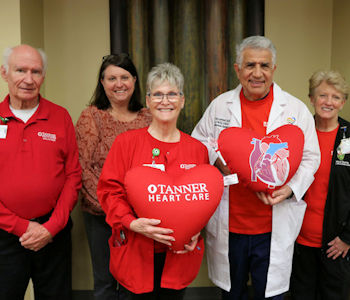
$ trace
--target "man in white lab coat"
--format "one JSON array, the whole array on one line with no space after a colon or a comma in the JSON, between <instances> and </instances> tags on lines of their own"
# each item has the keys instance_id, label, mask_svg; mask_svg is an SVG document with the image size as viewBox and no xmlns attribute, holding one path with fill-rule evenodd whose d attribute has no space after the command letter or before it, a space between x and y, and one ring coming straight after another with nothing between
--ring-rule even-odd
<instances>
[{"instance_id":1,"label":"man in white lab coat","mask_svg":"<svg viewBox=\"0 0 350 300\"><path fill-rule=\"evenodd\" d=\"M231 186L225 189L220 205L206 227L207 232L206 237L209 276L213 282L223 290L223 300L248 299L247 290L247 281L250 273L256 299L283 299L283 293L288 291L294 242L301 226L306 205L302 197L314 179L314 174L319 166L320 154L313 118L307 107L299 100L281 89L273 80L273 75L276 68L276 49L268 38L258 36L245 38L237 48L235 69L240 85L235 89L222 94L212 101L194 130L192 135L208 146L210 162L219 168L225 176L231 173L227 166L224 166L214 149L208 143L209 139L217 140L221 131L228 127L238 127L249 128L263 136L286 124L292 124L302 129L305 140L302 159L298 170L288 182L270 195L262 192L256 193L239 184Z\"/></svg>"}]
</instances>

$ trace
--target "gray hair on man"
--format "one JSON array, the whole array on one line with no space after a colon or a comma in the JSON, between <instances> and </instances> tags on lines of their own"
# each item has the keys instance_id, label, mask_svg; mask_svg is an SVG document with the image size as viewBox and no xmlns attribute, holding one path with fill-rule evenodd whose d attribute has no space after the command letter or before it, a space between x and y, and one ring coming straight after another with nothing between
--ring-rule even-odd
<instances>
[{"instance_id":1,"label":"gray hair on man","mask_svg":"<svg viewBox=\"0 0 350 300\"><path fill-rule=\"evenodd\" d=\"M3 65L6 71L6 75L8 73L9 69L9 58L16 46L14 47L8 47L4 49L3 54ZM43 75L45 75L47 68L47 56L43 50L39 48L34 48L37 50L41 57L43 65Z\"/></svg>"},{"instance_id":2,"label":"gray hair on man","mask_svg":"<svg viewBox=\"0 0 350 300\"><path fill-rule=\"evenodd\" d=\"M243 51L246 49L253 49L268 50L271 52L272 58L272 63L273 63L272 67L274 67L276 63L276 49L272 42L267 38L263 36L251 36L246 38L245 38L240 44L236 46L236 62L240 68L242 67L243 57Z\"/></svg>"},{"instance_id":3,"label":"gray hair on man","mask_svg":"<svg viewBox=\"0 0 350 300\"><path fill-rule=\"evenodd\" d=\"M147 77L147 82L146 86L147 92L148 95L151 91L154 85L159 85L166 81L172 86L176 86L181 94L183 94L184 81L184 77L182 73L178 67L173 64L166 62L168 63L163 63L159 64L152 68Z\"/></svg>"}]
</instances>

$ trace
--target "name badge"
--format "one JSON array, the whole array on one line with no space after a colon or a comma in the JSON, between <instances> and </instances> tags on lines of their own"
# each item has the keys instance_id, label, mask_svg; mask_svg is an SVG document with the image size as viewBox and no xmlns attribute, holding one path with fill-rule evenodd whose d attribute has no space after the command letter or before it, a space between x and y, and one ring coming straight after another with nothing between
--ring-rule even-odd
<instances>
[{"instance_id":1,"label":"name badge","mask_svg":"<svg viewBox=\"0 0 350 300\"><path fill-rule=\"evenodd\" d=\"M344 138L346 139L342 139L340 144L338 148L338 153L341 154L346 155L344 154L349 154L350 152L350 138Z\"/></svg>"},{"instance_id":2,"label":"name badge","mask_svg":"<svg viewBox=\"0 0 350 300\"><path fill-rule=\"evenodd\" d=\"M157 169L162 170L160 171L165 171L165 165L163 164L157 164L153 163L155 164L143 164L143 166L151 167Z\"/></svg>"},{"instance_id":3,"label":"name badge","mask_svg":"<svg viewBox=\"0 0 350 300\"><path fill-rule=\"evenodd\" d=\"M7 133L8 125L0 125L0 139L6 139Z\"/></svg>"},{"instance_id":4,"label":"name badge","mask_svg":"<svg viewBox=\"0 0 350 300\"><path fill-rule=\"evenodd\" d=\"M224 186L228 186L230 185L237 184L239 181L237 175L238 174L231 174L223 177L224 181Z\"/></svg>"}]
</instances>

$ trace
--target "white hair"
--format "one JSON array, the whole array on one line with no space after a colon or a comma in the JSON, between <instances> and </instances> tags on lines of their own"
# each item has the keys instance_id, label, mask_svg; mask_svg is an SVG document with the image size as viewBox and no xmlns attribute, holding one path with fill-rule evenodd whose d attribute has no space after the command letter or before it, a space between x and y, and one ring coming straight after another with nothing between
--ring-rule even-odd
<instances>
[{"instance_id":1,"label":"white hair","mask_svg":"<svg viewBox=\"0 0 350 300\"><path fill-rule=\"evenodd\" d=\"M154 84L160 84L167 81L170 85L175 86L177 87L180 93L183 93L184 82L184 78L183 75L178 67L173 64L166 62L168 63L163 63L159 64L151 69L151 70L148 74L147 81L146 85L147 93L150 93L152 88Z\"/></svg>"},{"instance_id":2,"label":"white hair","mask_svg":"<svg viewBox=\"0 0 350 300\"><path fill-rule=\"evenodd\" d=\"M6 71L6 73L8 73L9 67L9 58L10 56L13 52L16 47L8 47L4 49L3 56L3 65ZM43 66L43 75L45 75L47 68L47 57L45 53L42 49L38 48L34 48L37 50L41 57Z\"/></svg>"},{"instance_id":3,"label":"white hair","mask_svg":"<svg viewBox=\"0 0 350 300\"><path fill-rule=\"evenodd\" d=\"M242 67L243 57L243 51L248 48L252 49L256 49L267 50L271 52L272 58L272 68L276 63L276 49L272 42L267 38L263 36L252 36L245 38L240 44L236 46L236 62L239 66L240 68Z\"/></svg>"}]
</instances>

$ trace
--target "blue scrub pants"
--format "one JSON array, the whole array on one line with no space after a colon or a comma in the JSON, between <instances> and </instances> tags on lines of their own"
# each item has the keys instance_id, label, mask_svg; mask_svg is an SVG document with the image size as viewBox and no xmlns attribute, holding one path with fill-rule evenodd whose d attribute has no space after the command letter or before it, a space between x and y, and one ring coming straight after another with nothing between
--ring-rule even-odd
<instances>
[{"instance_id":1,"label":"blue scrub pants","mask_svg":"<svg viewBox=\"0 0 350 300\"><path fill-rule=\"evenodd\" d=\"M247 283L248 283L250 272L254 295L254 299L257 300L268 299L279 300L283 300L283 295L279 295L269 298L265 298L265 292L269 262L271 235L271 233L267 233L255 235L250 235L231 233L230 231L229 236L229 255L231 284L231 288L230 292L222 291L222 300L249 300Z\"/></svg>"}]
</instances>

